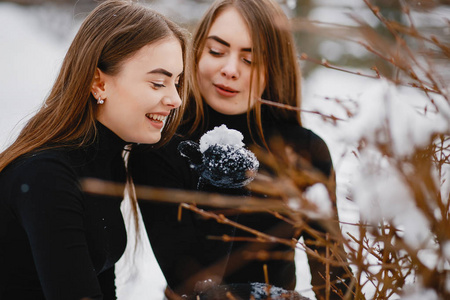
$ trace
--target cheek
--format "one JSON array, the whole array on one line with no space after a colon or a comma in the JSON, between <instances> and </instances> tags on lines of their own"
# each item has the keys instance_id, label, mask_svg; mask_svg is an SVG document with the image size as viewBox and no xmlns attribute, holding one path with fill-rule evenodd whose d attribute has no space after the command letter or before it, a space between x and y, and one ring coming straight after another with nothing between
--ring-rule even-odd
<instances>
[{"instance_id":1,"label":"cheek","mask_svg":"<svg viewBox=\"0 0 450 300\"><path fill-rule=\"evenodd\" d=\"M155 101L156 94L154 90L146 83L139 83L133 82L135 83L131 83L122 90L122 93L124 105L128 105L131 107L137 107L142 106L151 102Z\"/></svg>"},{"instance_id":2,"label":"cheek","mask_svg":"<svg viewBox=\"0 0 450 300\"><path fill-rule=\"evenodd\" d=\"M197 72L197 79L199 82L201 84L203 80L207 78L208 70L208 65L203 58L199 62Z\"/></svg>"},{"instance_id":3,"label":"cheek","mask_svg":"<svg viewBox=\"0 0 450 300\"><path fill-rule=\"evenodd\" d=\"M221 72L220 71L219 59L211 57L209 54L205 54L200 57L200 59L198 63L198 74L205 79L207 79L212 78L217 72Z\"/></svg>"}]
</instances>

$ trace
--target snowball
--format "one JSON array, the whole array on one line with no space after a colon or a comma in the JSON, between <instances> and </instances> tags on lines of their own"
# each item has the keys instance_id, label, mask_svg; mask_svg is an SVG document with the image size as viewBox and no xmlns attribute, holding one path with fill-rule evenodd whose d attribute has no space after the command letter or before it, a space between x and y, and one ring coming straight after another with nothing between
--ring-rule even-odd
<instances>
[{"instance_id":1,"label":"snowball","mask_svg":"<svg viewBox=\"0 0 450 300\"><path fill-rule=\"evenodd\" d=\"M232 129L228 129L226 125L222 125L213 129L207 132L200 138L200 150L203 154L211 145L228 145L236 147L242 147L244 146L242 133L236 130Z\"/></svg>"}]
</instances>

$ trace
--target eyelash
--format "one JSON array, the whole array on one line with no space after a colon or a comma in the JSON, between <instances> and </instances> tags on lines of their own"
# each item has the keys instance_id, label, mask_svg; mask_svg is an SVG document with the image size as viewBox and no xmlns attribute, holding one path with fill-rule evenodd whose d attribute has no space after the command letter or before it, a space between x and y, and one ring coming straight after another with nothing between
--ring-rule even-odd
<instances>
[{"instance_id":1,"label":"eyelash","mask_svg":"<svg viewBox=\"0 0 450 300\"><path fill-rule=\"evenodd\" d=\"M152 81L153 88L156 89L162 88L166 87L166 85L153 82ZM181 86L181 84L180 83L176 83L175 86L178 90Z\"/></svg>"},{"instance_id":2,"label":"eyelash","mask_svg":"<svg viewBox=\"0 0 450 300\"><path fill-rule=\"evenodd\" d=\"M211 49L210 48L209 53L214 56L218 56L222 55L222 53L215 51Z\"/></svg>"},{"instance_id":3,"label":"eyelash","mask_svg":"<svg viewBox=\"0 0 450 300\"><path fill-rule=\"evenodd\" d=\"M152 82L153 88L157 89L161 88L166 87L164 84L160 84L158 83Z\"/></svg>"},{"instance_id":4,"label":"eyelash","mask_svg":"<svg viewBox=\"0 0 450 300\"><path fill-rule=\"evenodd\" d=\"M222 56L223 54L223 53L215 51L211 49L210 48L209 52L211 55L216 56ZM244 58L243 59L242 58L243 62L249 65L253 64L252 63L252 61Z\"/></svg>"}]
</instances>

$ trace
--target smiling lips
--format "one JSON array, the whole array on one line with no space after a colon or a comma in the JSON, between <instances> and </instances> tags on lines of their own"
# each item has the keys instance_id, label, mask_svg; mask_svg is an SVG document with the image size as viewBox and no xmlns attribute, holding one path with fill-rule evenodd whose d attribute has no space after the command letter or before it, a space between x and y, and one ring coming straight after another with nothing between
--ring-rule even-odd
<instances>
[{"instance_id":1,"label":"smiling lips","mask_svg":"<svg viewBox=\"0 0 450 300\"><path fill-rule=\"evenodd\" d=\"M163 122L165 119L167 117L159 114L155 114L149 113L151 114L146 114L147 118L148 118L153 121Z\"/></svg>"},{"instance_id":2,"label":"smiling lips","mask_svg":"<svg viewBox=\"0 0 450 300\"><path fill-rule=\"evenodd\" d=\"M232 97L238 94L240 92L238 91L233 89L227 86L219 84L213 84L216 89L217 93L218 93L223 96L228 97Z\"/></svg>"},{"instance_id":3,"label":"smiling lips","mask_svg":"<svg viewBox=\"0 0 450 300\"><path fill-rule=\"evenodd\" d=\"M167 116L159 114L150 113L145 116L151 121L152 125L153 125L159 129L161 129L162 128L164 124L164 120L165 120Z\"/></svg>"}]
</instances>

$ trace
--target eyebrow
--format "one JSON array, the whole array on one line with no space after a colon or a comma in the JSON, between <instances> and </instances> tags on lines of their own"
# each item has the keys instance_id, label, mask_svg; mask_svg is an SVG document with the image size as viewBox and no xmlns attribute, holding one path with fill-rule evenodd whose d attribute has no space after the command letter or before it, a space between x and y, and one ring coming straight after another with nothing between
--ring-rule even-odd
<instances>
[{"instance_id":1,"label":"eyebrow","mask_svg":"<svg viewBox=\"0 0 450 300\"><path fill-rule=\"evenodd\" d=\"M148 72L148 74L162 74L167 76L172 78L173 74L166 70L161 68L158 68Z\"/></svg>"},{"instance_id":2,"label":"eyebrow","mask_svg":"<svg viewBox=\"0 0 450 300\"><path fill-rule=\"evenodd\" d=\"M207 38L207 39L211 39L214 40L227 47L230 47L230 44L224 40L217 36L213 35L208 37ZM253 50L250 48L242 48L241 51L246 52L250 52Z\"/></svg>"}]
</instances>

